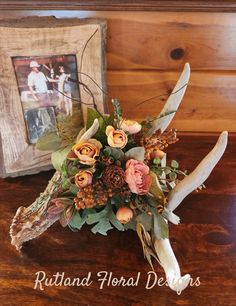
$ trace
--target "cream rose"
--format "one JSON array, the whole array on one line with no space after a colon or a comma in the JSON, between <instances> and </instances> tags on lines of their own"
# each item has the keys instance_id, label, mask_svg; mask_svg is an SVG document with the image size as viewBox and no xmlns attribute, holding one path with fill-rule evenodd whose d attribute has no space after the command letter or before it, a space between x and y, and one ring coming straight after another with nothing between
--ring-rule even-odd
<instances>
[{"instance_id":1,"label":"cream rose","mask_svg":"<svg viewBox=\"0 0 236 306\"><path fill-rule=\"evenodd\" d=\"M123 120L121 124L121 129L129 133L130 134L134 134L138 133L141 130L142 126L137 122L132 120Z\"/></svg>"},{"instance_id":2,"label":"cream rose","mask_svg":"<svg viewBox=\"0 0 236 306\"><path fill-rule=\"evenodd\" d=\"M117 148L121 148L121 149L125 147L127 143L128 139L127 136L123 130L116 130L111 126L107 126L106 130L107 140L108 144L112 147Z\"/></svg>"},{"instance_id":3,"label":"cream rose","mask_svg":"<svg viewBox=\"0 0 236 306\"><path fill-rule=\"evenodd\" d=\"M72 149L74 156L70 158L70 156L67 158L71 159L75 159L77 157L82 164L93 166L95 163L97 155L98 157L99 155L101 147L102 149L102 144L98 141L95 139L89 139L91 140L87 140L81 141L73 146Z\"/></svg>"}]
</instances>

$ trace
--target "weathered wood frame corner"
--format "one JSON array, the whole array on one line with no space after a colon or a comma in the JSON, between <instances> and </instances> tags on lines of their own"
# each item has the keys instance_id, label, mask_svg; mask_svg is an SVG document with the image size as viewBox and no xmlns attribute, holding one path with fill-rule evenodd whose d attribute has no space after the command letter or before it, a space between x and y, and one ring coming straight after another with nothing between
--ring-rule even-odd
<instances>
[{"instance_id":1,"label":"weathered wood frame corner","mask_svg":"<svg viewBox=\"0 0 236 306\"><path fill-rule=\"evenodd\" d=\"M105 60L106 28L106 23L104 20L92 19L57 19L53 17L28 17L21 19L0 21L0 132L0 177L13 177L21 175L31 174L50 169L51 165L50 158L51 152L37 150L34 145L30 145L27 140L27 131L24 119L22 107L18 91L17 82L12 61L12 57L19 56L48 56L66 54L75 54L78 68L81 64L80 60L83 54L82 71L84 74L80 76L81 81L87 85L93 93L99 110L106 113L106 105L105 96L99 87L106 91L105 73L106 69ZM92 97L85 91L83 87L80 87L81 100L88 104L92 104ZM83 114L85 117L86 111L86 106L82 105ZM92 80L95 80L99 88Z\"/></svg>"}]
</instances>

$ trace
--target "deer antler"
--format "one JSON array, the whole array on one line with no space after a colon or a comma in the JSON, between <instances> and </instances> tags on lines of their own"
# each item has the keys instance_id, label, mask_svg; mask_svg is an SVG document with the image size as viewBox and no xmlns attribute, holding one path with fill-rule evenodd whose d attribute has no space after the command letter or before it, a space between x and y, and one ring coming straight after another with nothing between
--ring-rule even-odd
<instances>
[{"instance_id":1,"label":"deer antler","mask_svg":"<svg viewBox=\"0 0 236 306\"><path fill-rule=\"evenodd\" d=\"M169 125L173 118L180 104L185 93L190 76L190 66L187 62L184 67L183 71L173 90L165 104L157 119L152 122L152 126L148 133L148 135L152 135L153 133L159 129L163 132L164 132ZM166 114L170 112L170 114L166 116Z\"/></svg>"},{"instance_id":2,"label":"deer antler","mask_svg":"<svg viewBox=\"0 0 236 306\"><path fill-rule=\"evenodd\" d=\"M59 215L55 214L56 215L50 217L47 213L48 204L55 195L57 193L58 185L60 182L61 177L60 172L56 171L45 190L29 207L19 207L13 219L10 229L11 243L15 246L17 250L20 250L24 242L28 241L35 238L40 235L45 231L55 222L59 219Z\"/></svg>"},{"instance_id":3,"label":"deer antler","mask_svg":"<svg viewBox=\"0 0 236 306\"><path fill-rule=\"evenodd\" d=\"M167 208L172 212L181 203L186 196L198 187L207 179L211 172L222 156L227 146L228 132L224 131L221 134L216 144L212 150L208 154L200 163L190 175L186 177L171 191L169 195ZM171 289L179 293L187 287L189 283L191 275L187 274L181 277L179 265L170 244L169 239L161 239L155 241L154 245L156 253L165 272L167 281Z\"/></svg>"},{"instance_id":4,"label":"deer antler","mask_svg":"<svg viewBox=\"0 0 236 306\"><path fill-rule=\"evenodd\" d=\"M186 177L178 184L176 186L169 194L168 199L168 203L167 208L172 211L178 207L178 206L183 200L186 196L196 189L207 179L211 172L222 156L226 148L227 144L228 136L228 132L224 130L220 135L216 144L212 150L208 154L200 163L191 174Z\"/></svg>"},{"instance_id":5,"label":"deer antler","mask_svg":"<svg viewBox=\"0 0 236 306\"><path fill-rule=\"evenodd\" d=\"M59 171L56 171L45 190L29 207L19 207L13 219L10 229L11 243L15 246L17 250L20 250L24 242L28 241L35 238L40 235L50 227L54 223L60 218L60 214L58 213L52 215L47 213L48 206L51 200L57 197L59 192L58 187L60 185L61 175ZM95 119L93 125L84 133L78 137L77 141L83 140L87 140L93 136L97 131L99 127L98 119Z\"/></svg>"}]
</instances>

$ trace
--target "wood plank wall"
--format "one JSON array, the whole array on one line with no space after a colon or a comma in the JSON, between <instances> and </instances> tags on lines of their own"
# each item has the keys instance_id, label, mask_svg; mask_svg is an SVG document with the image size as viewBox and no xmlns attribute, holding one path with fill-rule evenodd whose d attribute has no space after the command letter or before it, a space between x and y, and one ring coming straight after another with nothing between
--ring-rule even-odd
<instances>
[{"instance_id":1,"label":"wood plank wall","mask_svg":"<svg viewBox=\"0 0 236 306\"><path fill-rule=\"evenodd\" d=\"M87 17L106 18L108 22L107 63L107 77L109 98L115 97L120 100L127 115L135 119L140 119L158 112L166 99L165 95L139 107L135 107L139 102L150 97L170 92L174 85L185 62L189 62L192 69L191 80L185 97L172 125L181 131L196 132L216 132L227 129L232 132L236 132L236 13L198 12L111 12L79 11L11 11L0 12L0 18L12 18L20 16L39 15L45 16L50 15L69 18L74 17L86 18Z\"/></svg>"}]
</instances>

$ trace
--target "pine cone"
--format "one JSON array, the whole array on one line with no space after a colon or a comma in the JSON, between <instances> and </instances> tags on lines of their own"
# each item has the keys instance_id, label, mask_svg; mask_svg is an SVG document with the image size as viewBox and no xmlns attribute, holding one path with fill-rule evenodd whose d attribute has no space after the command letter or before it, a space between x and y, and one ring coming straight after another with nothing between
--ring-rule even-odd
<instances>
[{"instance_id":1,"label":"pine cone","mask_svg":"<svg viewBox=\"0 0 236 306\"><path fill-rule=\"evenodd\" d=\"M103 173L102 179L105 185L110 188L115 189L121 188L125 183L125 174L124 170L120 167L116 165L111 165L107 167L106 167Z\"/></svg>"}]
</instances>

